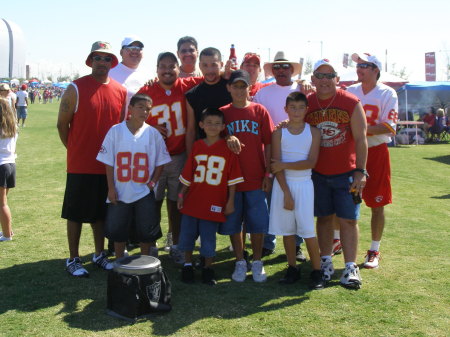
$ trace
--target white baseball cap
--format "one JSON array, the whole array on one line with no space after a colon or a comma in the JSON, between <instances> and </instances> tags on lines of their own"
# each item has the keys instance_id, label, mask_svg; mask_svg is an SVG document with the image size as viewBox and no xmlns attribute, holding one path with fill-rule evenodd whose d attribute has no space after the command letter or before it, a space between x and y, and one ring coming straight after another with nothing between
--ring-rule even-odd
<instances>
[{"instance_id":1,"label":"white baseball cap","mask_svg":"<svg viewBox=\"0 0 450 337\"><path fill-rule=\"evenodd\" d=\"M135 36L128 36L130 37L125 37L121 44L121 47L126 47L133 43L134 42L138 42L142 45L139 47L143 48L144 46L141 39L139 37Z\"/></svg>"},{"instance_id":2,"label":"white baseball cap","mask_svg":"<svg viewBox=\"0 0 450 337\"><path fill-rule=\"evenodd\" d=\"M338 72L336 70L337 68L328 60L330 59L319 59L314 65L313 72L315 72L319 67L323 65L327 65L331 67L332 68L334 72Z\"/></svg>"},{"instance_id":3,"label":"white baseball cap","mask_svg":"<svg viewBox=\"0 0 450 337\"><path fill-rule=\"evenodd\" d=\"M361 61L372 63L376 65L381 72L382 68L382 64L375 55L372 55L368 53L363 53L357 54L359 53L353 53L352 55L352 59L354 62L358 62L359 60L363 60Z\"/></svg>"}]
</instances>

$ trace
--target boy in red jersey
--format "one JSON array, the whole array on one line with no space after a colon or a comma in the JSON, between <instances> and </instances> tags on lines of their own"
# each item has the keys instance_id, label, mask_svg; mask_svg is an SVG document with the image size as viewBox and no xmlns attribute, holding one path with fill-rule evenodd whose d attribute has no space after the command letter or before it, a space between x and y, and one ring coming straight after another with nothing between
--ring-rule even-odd
<instances>
[{"instance_id":1,"label":"boy in red jersey","mask_svg":"<svg viewBox=\"0 0 450 337\"><path fill-rule=\"evenodd\" d=\"M234 212L234 205L235 185L244 181L240 170L238 157L229 150L225 140L219 136L225 127L223 113L219 110L211 108L206 108L203 113L199 124L206 134L206 138L196 141L180 177L183 187L178 196L178 207L183 214L181 225L181 230L178 248L185 253L185 262L182 271L182 281L189 283L194 282L194 273L192 263L192 254L196 239L200 234L201 242L200 253L205 259L205 264L202 270L202 281L207 284L215 285L214 272L211 268L216 246L216 234L219 224L226 220L225 216Z\"/></svg>"}]
</instances>

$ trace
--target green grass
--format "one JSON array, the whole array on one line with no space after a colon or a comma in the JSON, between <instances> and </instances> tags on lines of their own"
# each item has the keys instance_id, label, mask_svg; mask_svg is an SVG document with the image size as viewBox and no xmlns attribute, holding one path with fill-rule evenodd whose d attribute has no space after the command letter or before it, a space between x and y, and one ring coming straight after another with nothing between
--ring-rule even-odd
<instances>
[{"instance_id":1,"label":"green grass","mask_svg":"<svg viewBox=\"0 0 450 337\"><path fill-rule=\"evenodd\" d=\"M350 291L339 286L336 278L325 290L312 292L305 286L311 266L307 262L303 268L303 281L292 286L280 286L277 282L284 272L286 264L280 239L276 255L264 259L269 279L265 284L255 284L250 278L242 284L232 283L229 278L233 267L233 256L227 249L229 239L219 236L216 272L220 283L214 288L199 283L187 286L179 281L179 269L161 252L161 261L173 285L173 309L169 314L155 316L132 325L106 315L106 272L95 269L89 261L85 264L90 273L90 279L74 279L64 271L65 259L68 255L65 224L60 215L65 182L65 150L59 140L56 129L57 104L31 105L27 125L20 133L17 151L17 187L11 190L9 202L13 215L14 241L0 244L0 336L7 336L164 336L169 335L188 336L449 336L450 298L450 265L448 261L450 205L450 145L444 144L391 148L393 178L394 204L387 208L387 225L381 247L383 258L379 270L362 270L363 288L358 291ZM362 262L370 242L369 209L362 207L360 248L357 262ZM93 248L92 236L89 227L85 226L82 236L80 248L83 260L90 261ZM335 258L338 276L343 266L342 256ZM162 223L164 233L168 223L164 216Z\"/></svg>"}]
</instances>

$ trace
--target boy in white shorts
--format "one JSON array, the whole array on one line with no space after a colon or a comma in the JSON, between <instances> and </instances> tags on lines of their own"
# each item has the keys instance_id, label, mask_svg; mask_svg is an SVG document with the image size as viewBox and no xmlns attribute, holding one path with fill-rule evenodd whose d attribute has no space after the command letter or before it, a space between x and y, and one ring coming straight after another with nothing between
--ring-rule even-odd
<instances>
[{"instance_id":1,"label":"boy in white shorts","mask_svg":"<svg viewBox=\"0 0 450 337\"><path fill-rule=\"evenodd\" d=\"M314 190L311 178L311 170L315 165L318 157L320 146L320 131L306 123L304 119L308 105L306 96L299 92L292 92L286 99L285 109L289 118L287 125L274 131L272 135L272 158L271 169L276 178L273 185L269 225L269 233L275 235L282 235L288 263L286 275L279 282L283 284L290 284L300 279L300 269L296 264L296 235L303 237L305 241L313 268L310 285L312 289L321 289L325 287L320 266L320 256L318 243L315 232L314 221Z\"/></svg>"}]
</instances>

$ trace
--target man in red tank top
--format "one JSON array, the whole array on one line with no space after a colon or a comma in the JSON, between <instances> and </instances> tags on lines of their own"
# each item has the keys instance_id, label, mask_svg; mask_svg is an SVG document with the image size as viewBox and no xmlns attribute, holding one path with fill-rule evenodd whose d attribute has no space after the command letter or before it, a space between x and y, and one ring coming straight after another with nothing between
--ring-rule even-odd
<instances>
[{"instance_id":1,"label":"man in red tank top","mask_svg":"<svg viewBox=\"0 0 450 337\"><path fill-rule=\"evenodd\" d=\"M112 53L112 49L109 43L98 41L92 45L91 51L86 60L86 65L92 68L92 73L76 80L69 85L62 98L59 111L57 126L60 138L63 144L67 149L67 179L61 218L67 219L67 229L70 257L66 262L66 269L72 276L85 277L89 276L79 257L79 242L81 234L82 223L90 223L94 234L95 253L92 260L95 265L106 270L112 269L112 265L108 260L104 251L104 219L106 211L107 183L104 165L95 160L107 131L114 125L120 122L125 115L126 89L108 76L109 70L118 64L117 57Z\"/></svg>"}]
</instances>

